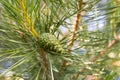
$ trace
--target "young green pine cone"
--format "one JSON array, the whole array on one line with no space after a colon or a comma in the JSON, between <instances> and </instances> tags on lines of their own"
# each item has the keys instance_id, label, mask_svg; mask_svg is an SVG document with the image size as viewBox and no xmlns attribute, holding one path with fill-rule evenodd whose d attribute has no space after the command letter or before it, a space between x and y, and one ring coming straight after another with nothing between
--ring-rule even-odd
<instances>
[{"instance_id":1,"label":"young green pine cone","mask_svg":"<svg viewBox=\"0 0 120 80\"><path fill-rule=\"evenodd\" d=\"M65 53L65 51L60 43L60 41L53 35L49 33L44 33L40 35L40 41L39 39L40 43L39 41L41 47L45 50L48 51L56 53L54 54L60 54L58 53L63 54Z\"/></svg>"}]
</instances>

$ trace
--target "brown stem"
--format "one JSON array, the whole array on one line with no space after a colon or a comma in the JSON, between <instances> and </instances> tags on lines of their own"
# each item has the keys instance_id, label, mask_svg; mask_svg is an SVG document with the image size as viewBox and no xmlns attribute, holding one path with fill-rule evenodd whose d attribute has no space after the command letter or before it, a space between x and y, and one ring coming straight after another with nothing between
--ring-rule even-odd
<instances>
[{"instance_id":1,"label":"brown stem","mask_svg":"<svg viewBox=\"0 0 120 80\"><path fill-rule=\"evenodd\" d=\"M45 68L46 76L46 80L48 80L48 75L47 75L49 67L48 69L48 67L46 55L43 49L41 48L40 48L43 61Z\"/></svg>"},{"instance_id":2,"label":"brown stem","mask_svg":"<svg viewBox=\"0 0 120 80\"><path fill-rule=\"evenodd\" d=\"M115 39L113 40L109 43L107 44L109 45L96 56L90 61L94 62L100 58L100 56L101 58L103 54L104 55L109 48L111 48L115 43L116 45L117 40Z\"/></svg>"},{"instance_id":3,"label":"brown stem","mask_svg":"<svg viewBox=\"0 0 120 80\"><path fill-rule=\"evenodd\" d=\"M73 33L71 37L71 39L68 45L68 49L70 52L70 50L73 45L75 36L76 36L76 31L78 30L79 24L81 17L81 11L83 0L82 0L78 3L78 7L79 13L77 14L75 24Z\"/></svg>"},{"instance_id":4,"label":"brown stem","mask_svg":"<svg viewBox=\"0 0 120 80\"><path fill-rule=\"evenodd\" d=\"M46 70L48 70L47 59L46 60L46 55L43 49L41 48L40 48L43 60L44 64L46 68Z\"/></svg>"},{"instance_id":5,"label":"brown stem","mask_svg":"<svg viewBox=\"0 0 120 80\"><path fill-rule=\"evenodd\" d=\"M76 37L76 31L78 30L79 24L81 17L81 12L83 0L80 0L78 4L78 8L79 12L78 11L76 19L73 33L70 41L68 45L68 51L70 52L72 46L73 46L75 35ZM62 67L61 65L62 68L61 69L66 66L67 61L65 60L62 61Z\"/></svg>"}]
</instances>

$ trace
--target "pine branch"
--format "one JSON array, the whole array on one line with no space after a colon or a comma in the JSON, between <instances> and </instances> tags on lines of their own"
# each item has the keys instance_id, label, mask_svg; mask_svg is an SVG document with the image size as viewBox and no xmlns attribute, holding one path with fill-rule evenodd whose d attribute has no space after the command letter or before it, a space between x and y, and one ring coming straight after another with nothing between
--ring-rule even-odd
<instances>
[{"instance_id":1,"label":"pine branch","mask_svg":"<svg viewBox=\"0 0 120 80\"><path fill-rule=\"evenodd\" d=\"M34 28L33 23L31 21L25 8L24 0L20 0L21 10L22 8L24 19L25 17L26 21L24 24L25 26L24 27L28 32L32 34L32 36L36 39L34 40L38 41L38 34ZM46 76L46 80L48 80L48 75L47 75L49 67L48 69L48 67L46 55L43 49L41 48L40 48L43 61L43 63L45 67ZM44 9L44 4L43 7Z\"/></svg>"}]
</instances>

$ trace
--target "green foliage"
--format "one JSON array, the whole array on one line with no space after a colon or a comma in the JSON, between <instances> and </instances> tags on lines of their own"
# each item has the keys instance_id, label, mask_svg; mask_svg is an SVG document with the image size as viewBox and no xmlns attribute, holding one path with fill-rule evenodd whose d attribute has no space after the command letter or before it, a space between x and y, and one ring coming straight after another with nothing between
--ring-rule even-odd
<instances>
[{"instance_id":1,"label":"green foliage","mask_svg":"<svg viewBox=\"0 0 120 80\"><path fill-rule=\"evenodd\" d=\"M14 73L12 77L14 80L17 76L23 78L26 80L83 80L87 78L86 76L90 75L95 76L95 80L103 79L107 80L111 80L115 79L116 75L120 76L119 72L119 68L117 67L115 62L119 60L120 55L119 52L120 45L119 39L115 38L115 34L119 27L115 27L119 21L120 9L118 5L115 5L120 3L119 1L113 4L114 0L107 1L103 4L100 0L87 0L86 2L83 0L82 9L78 9L78 3L82 0L0 0L0 61L1 67L0 65L0 70L4 69L5 71L0 74L0 78L10 71L13 71ZM70 50L68 48L71 41L71 36L73 36L73 25L75 21L76 16L80 11L80 23L78 28L75 32L76 34L73 40L73 44ZM6 70L3 65L1 64L6 61L12 61L12 63ZM101 23L98 22L104 22L104 26L101 27ZM91 24L92 26L92 30L90 30ZM60 54L62 55L52 55L54 54ZM67 33L64 32L65 29ZM64 55L63 53L68 53ZM115 39L115 43L113 43Z\"/></svg>"},{"instance_id":2,"label":"green foliage","mask_svg":"<svg viewBox=\"0 0 120 80\"><path fill-rule=\"evenodd\" d=\"M118 76L117 75L115 72L111 71L110 74L106 75L104 79L105 80L116 80L114 79Z\"/></svg>"}]
</instances>

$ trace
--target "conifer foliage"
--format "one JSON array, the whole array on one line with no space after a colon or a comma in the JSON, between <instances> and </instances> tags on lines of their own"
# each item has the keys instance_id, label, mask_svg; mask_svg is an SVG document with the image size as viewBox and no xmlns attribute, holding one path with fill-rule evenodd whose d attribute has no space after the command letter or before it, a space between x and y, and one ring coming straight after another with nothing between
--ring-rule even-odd
<instances>
[{"instance_id":1,"label":"conifer foliage","mask_svg":"<svg viewBox=\"0 0 120 80\"><path fill-rule=\"evenodd\" d=\"M15 80L19 78L26 80L91 80L102 80L113 80L120 75L119 70L120 58L119 27L118 22L119 24L120 6L118 5L120 2L119 0L61 0L0 0L0 73L0 80L5 80L6 76L9 72L13 72L9 76L11 80Z\"/></svg>"}]
</instances>

